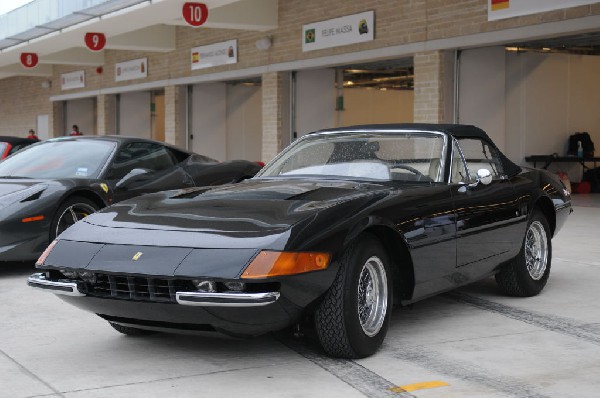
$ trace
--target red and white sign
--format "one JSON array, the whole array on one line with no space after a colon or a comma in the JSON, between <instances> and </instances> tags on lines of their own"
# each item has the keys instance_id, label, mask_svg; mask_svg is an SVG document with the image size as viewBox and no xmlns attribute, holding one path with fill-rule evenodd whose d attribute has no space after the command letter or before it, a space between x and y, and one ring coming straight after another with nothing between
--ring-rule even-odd
<instances>
[{"instance_id":1,"label":"red and white sign","mask_svg":"<svg viewBox=\"0 0 600 398\"><path fill-rule=\"evenodd\" d=\"M85 71L80 70L77 71L61 74L61 90L66 90L80 88L85 88Z\"/></svg>"},{"instance_id":2,"label":"red and white sign","mask_svg":"<svg viewBox=\"0 0 600 398\"><path fill-rule=\"evenodd\" d=\"M86 33L84 38L86 46L92 51L99 51L103 50L106 44L106 37L104 33L91 32Z\"/></svg>"},{"instance_id":3,"label":"red and white sign","mask_svg":"<svg viewBox=\"0 0 600 398\"><path fill-rule=\"evenodd\" d=\"M115 64L115 81L123 81L144 78L148 77L148 58L143 58L119 63Z\"/></svg>"},{"instance_id":4,"label":"red and white sign","mask_svg":"<svg viewBox=\"0 0 600 398\"><path fill-rule=\"evenodd\" d=\"M516 0L488 0L488 20L496 20L526 15L567 8L597 3L597 0Z\"/></svg>"},{"instance_id":5,"label":"red and white sign","mask_svg":"<svg viewBox=\"0 0 600 398\"><path fill-rule=\"evenodd\" d=\"M26 68L33 68L38 65L39 60L38 55L35 53L21 53L20 60L22 65Z\"/></svg>"},{"instance_id":6,"label":"red and white sign","mask_svg":"<svg viewBox=\"0 0 600 398\"><path fill-rule=\"evenodd\" d=\"M208 9L206 5L202 3L196 2L186 2L183 6L182 12L184 20L190 25L194 27L198 27L204 24L208 17Z\"/></svg>"}]
</instances>

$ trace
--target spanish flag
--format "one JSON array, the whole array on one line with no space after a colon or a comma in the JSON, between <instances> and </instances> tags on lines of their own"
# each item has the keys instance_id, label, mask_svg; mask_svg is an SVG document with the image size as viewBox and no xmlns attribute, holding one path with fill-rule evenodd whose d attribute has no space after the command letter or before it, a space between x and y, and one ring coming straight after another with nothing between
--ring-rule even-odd
<instances>
[{"instance_id":1,"label":"spanish flag","mask_svg":"<svg viewBox=\"0 0 600 398\"><path fill-rule=\"evenodd\" d=\"M509 6L510 0L491 0L491 7L492 11L495 11L509 8Z\"/></svg>"}]
</instances>

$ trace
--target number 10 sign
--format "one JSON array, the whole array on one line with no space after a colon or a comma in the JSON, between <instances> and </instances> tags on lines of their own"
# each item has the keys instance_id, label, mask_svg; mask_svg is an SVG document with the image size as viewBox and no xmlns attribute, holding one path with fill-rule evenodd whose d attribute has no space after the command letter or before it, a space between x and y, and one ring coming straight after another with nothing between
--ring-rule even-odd
<instances>
[{"instance_id":1,"label":"number 10 sign","mask_svg":"<svg viewBox=\"0 0 600 398\"><path fill-rule=\"evenodd\" d=\"M208 9L206 5L202 3L196 2L186 2L183 6L182 12L184 20L190 25L194 27L198 27L204 24L208 17Z\"/></svg>"}]
</instances>

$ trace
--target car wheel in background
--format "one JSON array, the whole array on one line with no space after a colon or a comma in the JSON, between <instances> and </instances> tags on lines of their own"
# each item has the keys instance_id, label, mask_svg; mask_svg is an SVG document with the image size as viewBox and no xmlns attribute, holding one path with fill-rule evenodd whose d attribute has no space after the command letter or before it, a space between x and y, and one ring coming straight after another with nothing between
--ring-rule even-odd
<instances>
[{"instance_id":1,"label":"car wheel in background","mask_svg":"<svg viewBox=\"0 0 600 398\"><path fill-rule=\"evenodd\" d=\"M50 241L54 240L61 233L76 222L97 211L99 208L92 200L79 196L73 196L66 199L59 207L52 222L50 230Z\"/></svg>"},{"instance_id":2,"label":"car wheel in background","mask_svg":"<svg viewBox=\"0 0 600 398\"><path fill-rule=\"evenodd\" d=\"M388 256L380 241L370 234L363 234L346 250L340 262L340 267L333 284L318 307L315 316L315 326L319 340L325 351L331 356L347 358L362 358L373 354L381 345L387 332L392 306L392 281Z\"/></svg>"},{"instance_id":3,"label":"car wheel in background","mask_svg":"<svg viewBox=\"0 0 600 398\"><path fill-rule=\"evenodd\" d=\"M541 212L536 210L529 221L521 249L516 258L498 273L496 274L495 278L500 288L508 295L522 297L529 297L539 294L543 289L546 284L549 277L551 265L552 249L550 231L547 220Z\"/></svg>"}]
</instances>

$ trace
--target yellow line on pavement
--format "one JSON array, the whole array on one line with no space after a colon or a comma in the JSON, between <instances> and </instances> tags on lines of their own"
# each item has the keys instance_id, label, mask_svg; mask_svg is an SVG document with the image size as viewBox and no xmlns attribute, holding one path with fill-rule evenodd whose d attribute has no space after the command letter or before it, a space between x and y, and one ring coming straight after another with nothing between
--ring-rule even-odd
<instances>
[{"instance_id":1,"label":"yellow line on pavement","mask_svg":"<svg viewBox=\"0 0 600 398\"><path fill-rule=\"evenodd\" d=\"M435 388L446 386L449 386L449 384L445 382L441 381L432 381L428 382L423 382L417 383L396 387L389 389L393 392L409 392L419 390Z\"/></svg>"}]
</instances>

